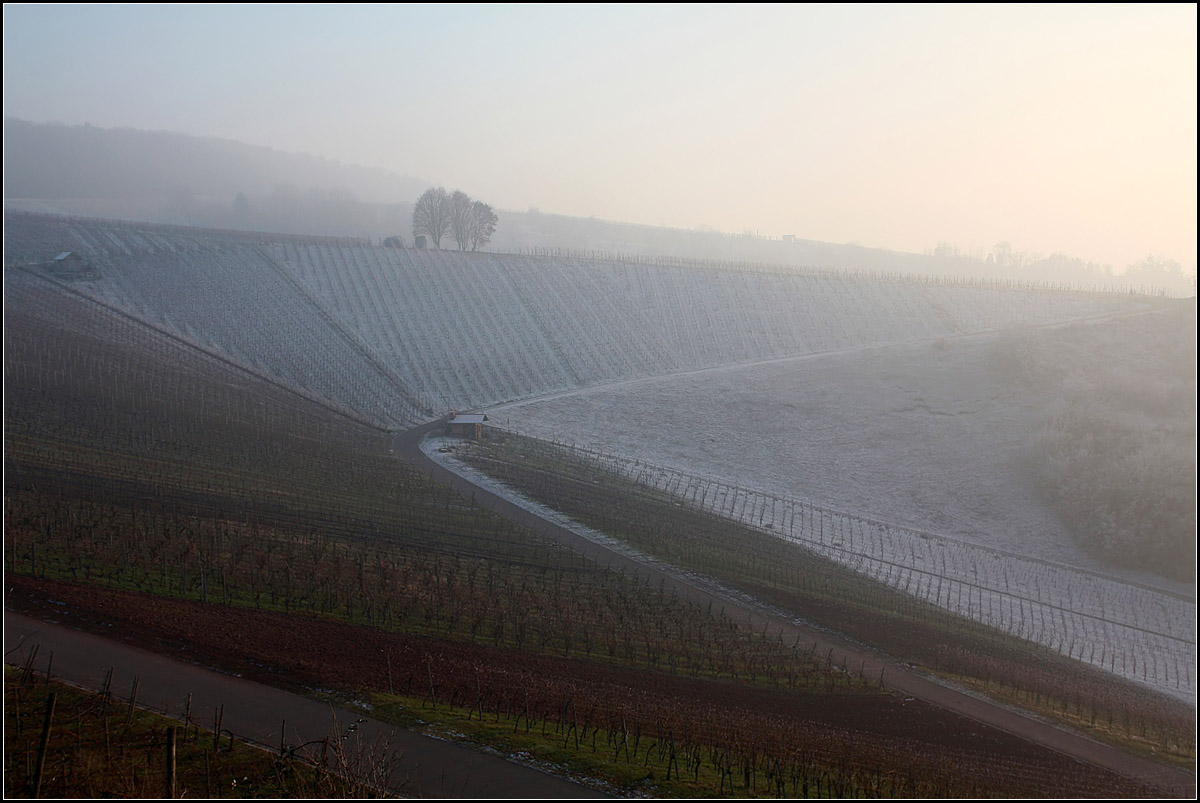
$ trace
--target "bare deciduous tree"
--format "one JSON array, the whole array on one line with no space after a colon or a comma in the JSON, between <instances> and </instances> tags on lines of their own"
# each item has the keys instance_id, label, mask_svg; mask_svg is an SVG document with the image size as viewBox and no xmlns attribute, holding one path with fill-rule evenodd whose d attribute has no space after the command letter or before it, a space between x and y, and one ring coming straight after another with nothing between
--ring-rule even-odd
<instances>
[{"instance_id":1,"label":"bare deciduous tree","mask_svg":"<svg viewBox=\"0 0 1200 803\"><path fill-rule=\"evenodd\" d=\"M450 205L450 197L442 187L428 189L418 198L413 211L413 231L414 237L422 234L428 237L436 247L440 248L440 241L448 232L451 226Z\"/></svg>"},{"instance_id":2,"label":"bare deciduous tree","mask_svg":"<svg viewBox=\"0 0 1200 803\"><path fill-rule=\"evenodd\" d=\"M471 241L473 227L472 200L468 195L460 190L455 190L449 197L450 228L459 250L465 250Z\"/></svg>"},{"instance_id":3,"label":"bare deciduous tree","mask_svg":"<svg viewBox=\"0 0 1200 803\"><path fill-rule=\"evenodd\" d=\"M471 222L469 242L472 252L480 247L487 244L495 230L498 220L497 216L489 205L480 201L474 201L471 205Z\"/></svg>"}]
</instances>

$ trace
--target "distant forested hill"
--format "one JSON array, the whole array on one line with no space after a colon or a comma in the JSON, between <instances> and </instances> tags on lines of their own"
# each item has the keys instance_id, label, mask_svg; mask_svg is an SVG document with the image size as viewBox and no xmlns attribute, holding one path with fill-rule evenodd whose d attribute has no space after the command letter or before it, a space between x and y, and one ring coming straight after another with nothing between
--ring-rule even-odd
<instances>
[{"instance_id":1,"label":"distant forested hill","mask_svg":"<svg viewBox=\"0 0 1200 803\"><path fill-rule=\"evenodd\" d=\"M282 185L348 193L358 200L372 202L413 201L429 183L376 168L353 166L306 154L293 154L230 140L192 136L178 133L32 123L10 118L4 121L5 158L4 189L5 198L97 198L122 199L185 193L203 197L228 197L231 202L240 191L248 196L269 195Z\"/></svg>"}]
</instances>

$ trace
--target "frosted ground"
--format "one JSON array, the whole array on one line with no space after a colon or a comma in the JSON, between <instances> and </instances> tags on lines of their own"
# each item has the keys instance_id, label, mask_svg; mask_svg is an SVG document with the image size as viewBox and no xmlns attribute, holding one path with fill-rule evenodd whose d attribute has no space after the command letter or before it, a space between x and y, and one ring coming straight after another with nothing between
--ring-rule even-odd
<instances>
[{"instance_id":1,"label":"frosted ground","mask_svg":"<svg viewBox=\"0 0 1200 803\"><path fill-rule=\"evenodd\" d=\"M773 532L813 539L812 529L794 525L804 514L765 498L778 497L909 529L901 531L836 516L842 531L859 540L848 553L839 541L828 541L817 550L930 600L1192 701L1195 697L1195 603L1131 590L1095 574L1190 597L1195 589L1145 572L1113 570L1080 550L1056 514L1042 502L1024 471L1025 447L1043 401L1002 383L992 365L997 346L996 335L976 335L706 370L591 389L490 409L489 414L502 426L748 489L749 501L735 501L733 517L761 524L765 511ZM923 532L983 548L946 550L919 536ZM935 554L942 560L946 587L932 574ZM727 507L725 490L713 510ZM1015 556L997 560L991 549Z\"/></svg>"},{"instance_id":2,"label":"frosted ground","mask_svg":"<svg viewBox=\"0 0 1200 803\"><path fill-rule=\"evenodd\" d=\"M858 350L707 370L584 390L551 398L495 407L487 412L498 422L525 433L586 446L778 496L800 500L986 546L1098 571L1181 593L1190 593L1192 587L1147 573L1111 570L1075 546L1060 518L1041 501L1023 469L1025 447L1041 402L1004 385L989 367L996 338L984 335L922 343Z\"/></svg>"}]
</instances>

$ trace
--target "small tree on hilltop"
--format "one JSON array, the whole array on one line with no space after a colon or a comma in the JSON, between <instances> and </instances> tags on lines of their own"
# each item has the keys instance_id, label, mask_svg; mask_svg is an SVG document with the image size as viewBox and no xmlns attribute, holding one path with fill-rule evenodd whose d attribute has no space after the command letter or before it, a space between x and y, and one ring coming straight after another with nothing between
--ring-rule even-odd
<instances>
[{"instance_id":1,"label":"small tree on hilltop","mask_svg":"<svg viewBox=\"0 0 1200 803\"><path fill-rule=\"evenodd\" d=\"M441 240L448 232L451 225L451 210L450 199L443 187L427 189L418 199L413 209L413 236L426 235L439 249Z\"/></svg>"},{"instance_id":2,"label":"small tree on hilltop","mask_svg":"<svg viewBox=\"0 0 1200 803\"><path fill-rule=\"evenodd\" d=\"M473 221L473 203L469 196L460 190L455 190L449 197L450 228L459 250L465 250L472 240Z\"/></svg>"},{"instance_id":3,"label":"small tree on hilltop","mask_svg":"<svg viewBox=\"0 0 1200 803\"><path fill-rule=\"evenodd\" d=\"M472 252L487 244L495 230L498 220L497 216L489 205L480 201L474 201L471 205L471 224L469 241Z\"/></svg>"}]
</instances>

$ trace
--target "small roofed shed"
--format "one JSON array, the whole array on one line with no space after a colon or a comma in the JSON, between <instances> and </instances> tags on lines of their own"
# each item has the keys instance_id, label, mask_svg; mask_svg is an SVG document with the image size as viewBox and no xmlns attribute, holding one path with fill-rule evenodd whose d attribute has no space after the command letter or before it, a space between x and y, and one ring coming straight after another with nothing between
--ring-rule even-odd
<instances>
[{"instance_id":1,"label":"small roofed shed","mask_svg":"<svg viewBox=\"0 0 1200 803\"><path fill-rule=\"evenodd\" d=\"M58 254L54 259L52 263L54 269L57 273L64 274L77 274L85 272L87 266L85 261L81 255L77 253L69 251L65 251Z\"/></svg>"},{"instance_id":2,"label":"small roofed shed","mask_svg":"<svg viewBox=\"0 0 1200 803\"><path fill-rule=\"evenodd\" d=\"M482 438L482 424L488 420L487 414L465 414L453 413L447 421L447 430L450 435L456 435L478 439Z\"/></svg>"},{"instance_id":3,"label":"small roofed shed","mask_svg":"<svg viewBox=\"0 0 1200 803\"><path fill-rule=\"evenodd\" d=\"M42 266L52 275L62 280L73 280L87 278L98 278L98 273L94 266L85 259L81 254L70 251L63 251Z\"/></svg>"}]
</instances>

